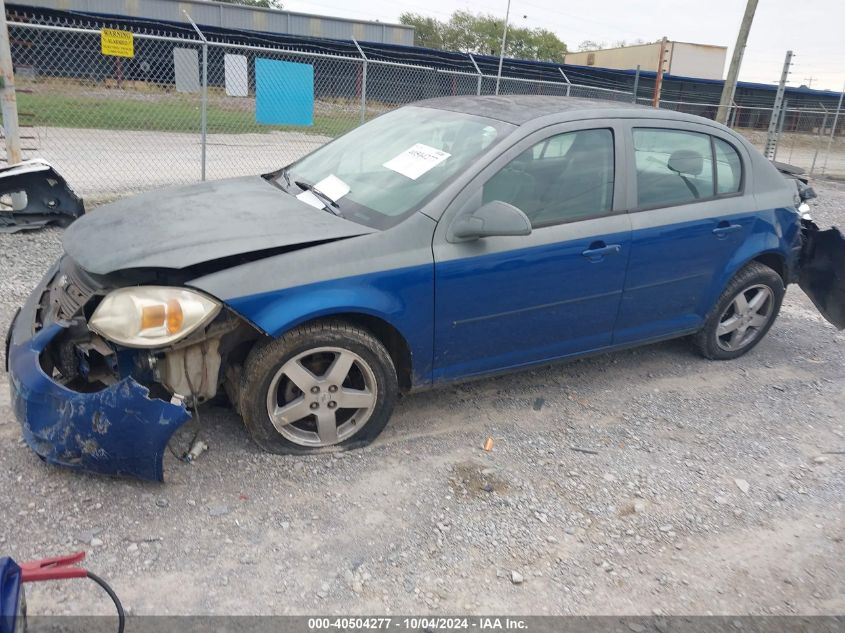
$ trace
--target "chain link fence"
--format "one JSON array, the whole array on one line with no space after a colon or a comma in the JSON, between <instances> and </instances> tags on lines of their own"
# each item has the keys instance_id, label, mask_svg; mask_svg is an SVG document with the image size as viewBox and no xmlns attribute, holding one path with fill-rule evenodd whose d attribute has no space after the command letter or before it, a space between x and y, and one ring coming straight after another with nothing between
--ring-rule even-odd
<instances>
[{"instance_id":1,"label":"chain link fence","mask_svg":"<svg viewBox=\"0 0 845 633\"><path fill-rule=\"evenodd\" d=\"M845 138L833 133L834 122L837 118L835 110L815 109L795 109L785 108L781 114L773 159L804 168L807 172L820 176L845 177ZM742 130L749 139L760 148L765 144L765 136L754 130ZM836 122L838 128L842 122L841 114ZM742 119L739 115L737 125L742 126ZM771 118L771 109L765 113Z\"/></svg>"},{"instance_id":2,"label":"chain link fence","mask_svg":"<svg viewBox=\"0 0 845 633\"><path fill-rule=\"evenodd\" d=\"M134 57L128 58L102 55L99 29L10 22L24 158L41 157L51 162L90 203L157 187L267 172L283 166L369 119L404 104L428 98L455 95L488 95L497 93L506 95L527 94L579 97L626 102L635 101L631 92L571 83L561 69L560 82L504 76L497 82L496 76L371 59L360 49L357 57L212 41L146 33L134 33ZM259 124L256 114L256 61L260 59L307 64L313 68L313 124L305 126ZM830 136L834 113L822 110L787 110L783 116L777 159L823 174L845 176L845 141ZM762 149L772 109L739 107L732 109L730 123ZM666 100L660 106L714 119L717 105Z\"/></svg>"}]
</instances>

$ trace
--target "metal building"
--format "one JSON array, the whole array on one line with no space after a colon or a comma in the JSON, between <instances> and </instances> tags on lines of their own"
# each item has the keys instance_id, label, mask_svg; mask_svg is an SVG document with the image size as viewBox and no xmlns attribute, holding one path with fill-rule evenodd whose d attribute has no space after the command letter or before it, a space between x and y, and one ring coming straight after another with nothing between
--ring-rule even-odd
<instances>
[{"instance_id":1,"label":"metal building","mask_svg":"<svg viewBox=\"0 0 845 633\"><path fill-rule=\"evenodd\" d=\"M725 66L727 47L684 42L668 41L664 55L664 70L667 74L705 79L722 79ZM643 71L658 71L661 42L589 51L566 53L565 64L625 70L633 70L639 65Z\"/></svg>"},{"instance_id":2,"label":"metal building","mask_svg":"<svg viewBox=\"0 0 845 633\"><path fill-rule=\"evenodd\" d=\"M410 46L414 45L414 27L404 25L339 18L230 4L205 0L23 0L22 4L33 7L65 11L187 23L184 12L188 13L196 23L210 27L322 38L365 41Z\"/></svg>"}]
</instances>

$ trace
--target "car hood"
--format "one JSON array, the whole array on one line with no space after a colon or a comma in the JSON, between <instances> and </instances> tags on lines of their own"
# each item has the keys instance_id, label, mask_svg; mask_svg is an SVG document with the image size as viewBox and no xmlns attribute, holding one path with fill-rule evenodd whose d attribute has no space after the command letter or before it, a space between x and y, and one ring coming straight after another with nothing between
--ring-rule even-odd
<instances>
[{"instance_id":1,"label":"car hood","mask_svg":"<svg viewBox=\"0 0 845 633\"><path fill-rule=\"evenodd\" d=\"M179 269L232 256L308 245L371 233L375 230L309 206L258 176L253 176L153 191L106 205L80 218L66 230L63 241L64 250L84 269L94 274L105 274L130 268L156 268Z\"/></svg>"}]
</instances>

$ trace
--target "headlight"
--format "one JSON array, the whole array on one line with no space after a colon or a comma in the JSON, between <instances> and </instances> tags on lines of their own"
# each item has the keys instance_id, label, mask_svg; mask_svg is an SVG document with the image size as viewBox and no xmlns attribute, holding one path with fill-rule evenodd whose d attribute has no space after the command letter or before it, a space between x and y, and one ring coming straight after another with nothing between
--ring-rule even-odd
<instances>
[{"instance_id":1,"label":"headlight","mask_svg":"<svg viewBox=\"0 0 845 633\"><path fill-rule=\"evenodd\" d=\"M144 348L159 347L181 339L213 319L220 312L221 304L196 292L181 288L153 286L123 288L110 292L97 307L88 324L91 330L116 343L129 347Z\"/></svg>"}]
</instances>

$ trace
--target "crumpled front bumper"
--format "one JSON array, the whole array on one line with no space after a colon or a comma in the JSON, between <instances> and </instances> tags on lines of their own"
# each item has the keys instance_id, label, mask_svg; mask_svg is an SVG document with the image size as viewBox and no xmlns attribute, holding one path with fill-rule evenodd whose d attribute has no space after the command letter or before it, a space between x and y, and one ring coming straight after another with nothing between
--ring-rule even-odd
<instances>
[{"instance_id":1,"label":"crumpled front bumper","mask_svg":"<svg viewBox=\"0 0 845 633\"><path fill-rule=\"evenodd\" d=\"M130 377L100 391L89 393L75 392L56 382L44 372L39 359L41 352L69 324L61 322L49 324L33 335L33 327L38 301L45 285L43 281L17 315L11 327L7 360L13 409L22 426L24 439L31 448L47 462L77 469L112 475L127 475L150 480L163 481L163 457L169 440L175 431L191 417L185 406L149 397L148 389Z\"/></svg>"}]
</instances>

